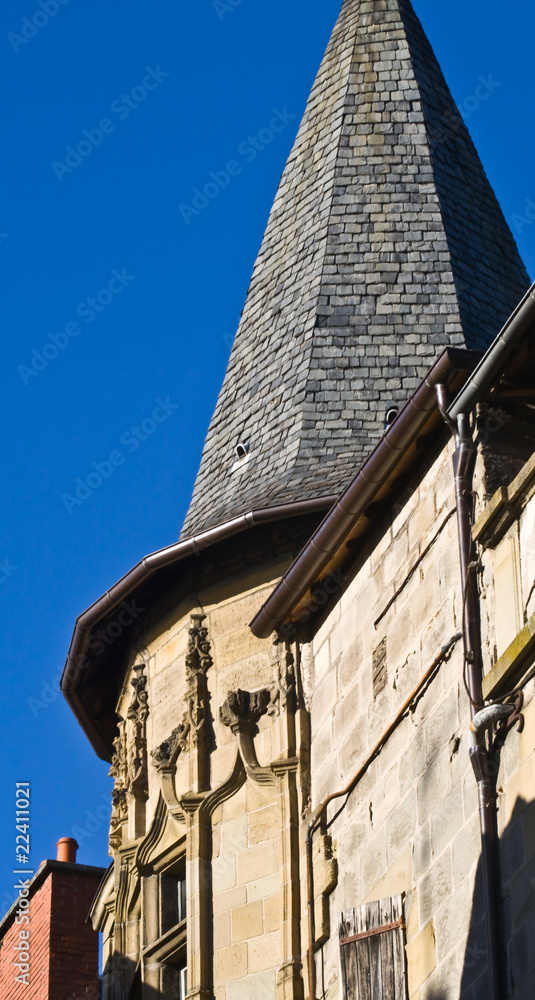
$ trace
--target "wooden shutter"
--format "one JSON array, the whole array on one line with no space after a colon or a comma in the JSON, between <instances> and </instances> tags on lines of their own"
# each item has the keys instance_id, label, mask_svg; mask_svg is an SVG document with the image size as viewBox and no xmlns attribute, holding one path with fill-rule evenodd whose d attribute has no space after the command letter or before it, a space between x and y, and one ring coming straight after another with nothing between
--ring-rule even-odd
<instances>
[{"instance_id":1,"label":"wooden shutter","mask_svg":"<svg viewBox=\"0 0 535 1000\"><path fill-rule=\"evenodd\" d=\"M339 928L342 990L343 1000L407 1000L404 929L403 916L403 896L397 896L362 905L341 915Z\"/></svg>"}]
</instances>

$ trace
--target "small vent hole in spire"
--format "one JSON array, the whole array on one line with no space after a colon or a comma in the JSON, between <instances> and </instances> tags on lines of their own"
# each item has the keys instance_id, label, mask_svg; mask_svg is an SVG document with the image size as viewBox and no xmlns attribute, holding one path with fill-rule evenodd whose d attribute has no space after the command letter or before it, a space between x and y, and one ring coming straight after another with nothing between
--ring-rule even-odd
<instances>
[{"instance_id":1,"label":"small vent hole in spire","mask_svg":"<svg viewBox=\"0 0 535 1000\"><path fill-rule=\"evenodd\" d=\"M236 445L234 449L235 460L230 471L234 471L243 467L248 462L250 457L249 450L249 445L243 441L239 441Z\"/></svg>"},{"instance_id":2,"label":"small vent hole in spire","mask_svg":"<svg viewBox=\"0 0 535 1000\"><path fill-rule=\"evenodd\" d=\"M393 423L397 417L399 410L395 407L392 406L387 408L385 416L385 430L387 430Z\"/></svg>"}]
</instances>

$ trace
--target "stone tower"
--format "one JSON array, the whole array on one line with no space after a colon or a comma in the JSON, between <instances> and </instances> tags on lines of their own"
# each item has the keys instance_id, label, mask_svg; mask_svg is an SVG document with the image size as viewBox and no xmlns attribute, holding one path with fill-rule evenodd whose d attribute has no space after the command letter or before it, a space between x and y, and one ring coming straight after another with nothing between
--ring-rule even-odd
<instances>
[{"instance_id":1,"label":"stone tower","mask_svg":"<svg viewBox=\"0 0 535 1000\"><path fill-rule=\"evenodd\" d=\"M409 0L344 0L270 216L180 541L144 558L77 618L61 688L97 753L109 761L115 782L110 830L111 864L91 908L90 921L103 935L103 1000L312 1000L358 994L339 987L341 949L359 944L353 932L361 916L377 952L400 956L383 971L396 973L396 988L385 985L383 996L406 997L403 934L406 938L410 1000L460 997L460 959L466 945L467 971L479 941L477 898L471 931L466 925L479 851L473 836L478 806L467 750L469 704L462 684L465 659L459 630L463 607L451 470L452 439L439 411L435 383L457 393L477 360L467 350L490 344L530 283L496 199ZM535 613L531 574L523 594L512 561L521 538L532 539L532 512L496 559L497 579L485 592L497 595L510 633L512 594L520 612ZM484 514L493 529L507 531L535 480L532 465ZM291 595L290 618L268 616L268 630L249 625L277 592ZM328 541L312 534L346 481L353 480L349 503L334 505ZM514 364L506 386L516 407L535 382L520 355L524 384L516 385ZM491 427L507 426L507 450L519 448L510 414ZM385 414L411 400L383 441ZM300 551L307 553L305 570L294 571ZM534 566L528 543L521 566ZM488 573L494 557L487 552L482 567ZM329 813L327 798L336 792L338 802ZM459 861L453 880L454 837ZM495 649L491 623L486 647Z\"/></svg>"},{"instance_id":2,"label":"stone tower","mask_svg":"<svg viewBox=\"0 0 535 1000\"><path fill-rule=\"evenodd\" d=\"M192 500L182 533L183 538L249 510L338 493L383 433L387 409L404 403L445 345L478 349L488 346L530 283L512 236L426 36L408 0L345 0L316 80L269 219L216 409L209 429Z\"/></svg>"}]
</instances>

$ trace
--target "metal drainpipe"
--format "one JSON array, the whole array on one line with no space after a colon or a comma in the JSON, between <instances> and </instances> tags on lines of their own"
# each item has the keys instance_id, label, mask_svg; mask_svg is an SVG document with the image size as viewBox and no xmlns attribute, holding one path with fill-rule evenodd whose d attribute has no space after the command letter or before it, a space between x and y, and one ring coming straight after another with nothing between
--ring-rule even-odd
<instances>
[{"instance_id":1,"label":"metal drainpipe","mask_svg":"<svg viewBox=\"0 0 535 1000\"><path fill-rule=\"evenodd\" d=\"M498 838L495 787L496 768L485 739L485 731L494 723L494 716L487 722L487 710L483 709L482 679L483 675L479 599L474 543L472 537L473 477L477 452L470 425L470 414L458 414L456 425L447 417L448 397L446 386L441 385L436 387L440 411L455 436L456 448L453 459L457 513L463 608L463 633L465 664L465 674L470 701L471 719L471 732L477 734L477 742L471 745L470 760L477 780L482 853L481 871L483 880L486 918L486 934L489 981L489 1000L504 1000L503 988L502 951L499 912L499 897L497 863ZM504 710L498 718L511 714L506 706L498 706Z\"/></svg>"},{"instance_id":2,"label":"metal drainpipe","mask_svg":"<svg viewBox=\"0 0 535 1000\"><path fill-rule=\"evenodd\" d=\"M499 896L496 863L498 838L495 802L496 768L491 766L494 762L486 747L485 732L495 723L507 719L515 710L513 705L495 705L484 709L475 715L470 725L470 759L477 782L482 851L481 868L484 888L487 923L487 938L489 981L489 997L493 1000L502 1000L502 960L499 908Z\"/></svg>"}]
</instances>

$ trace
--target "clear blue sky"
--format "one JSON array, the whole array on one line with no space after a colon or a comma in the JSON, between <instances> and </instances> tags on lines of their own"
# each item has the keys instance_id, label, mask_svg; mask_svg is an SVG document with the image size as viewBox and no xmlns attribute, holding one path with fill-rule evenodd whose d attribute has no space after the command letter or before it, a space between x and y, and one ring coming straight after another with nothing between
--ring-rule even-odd
<instances>
[{"instance_id":1,"label":"clear blue sky","mask_svg":"<svg viewBox=\"0 0 535 1000\"><path fill-rule=\"evenodd\" d=\"M106 866L110 780L58 692L58 681L76 617L145 554L176 540L188 502L203 443L271 203L341 0L245 0L219 15L212 0L68 0L47 23L38 0L12 0L0 13L3 139L0 262L4 286L2 422L1 449L5 484L1 494L0 567L2 736L0 910L6 910L15 847L15 781L32 782L32 863L54 856L58 837L83 832L79 861ZM535 208L532 41L535 16L532 0L506 5L500 0L415 0L415 7L433 43L457 102L471 115L466 120L532 276L535 272ZM234 157L244 167L208 205L187 223L181 207ZM274 108L293 117L274 140L254 156L236 151L269 124ZM85 480L115 450L123 460L83 502L76 503L76 480ZM142 440L131 433L169 396L168 418ZM501 85L475 109L479 76ZM65 150L83 140L91 152L79 162Z\"/></svg>"}]
</instances>

